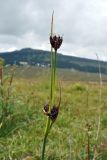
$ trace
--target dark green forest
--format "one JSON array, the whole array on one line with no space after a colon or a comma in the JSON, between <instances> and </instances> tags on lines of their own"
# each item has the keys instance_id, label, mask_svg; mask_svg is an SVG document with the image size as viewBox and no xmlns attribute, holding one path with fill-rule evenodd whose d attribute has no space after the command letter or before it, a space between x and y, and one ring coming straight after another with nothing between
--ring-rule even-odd
<instances>
[{"instance_id":1,"label":"dark green forest","mask_svg":"<svg viewBox=\"0 0 107 160\"><path fill-rule=\"evenodd\" d=\"M29 65L40 66L49 67L50 65L50 52L48 51L39 50L35 49L27 48L23 48L25 49L18 50L11 52L0 53L0 57L4 59L5 59L5 63L7 66L7 64L11 65L15 64L17 65L21 65L21 61L22 63L24 62ZM97 60L93 60L89 59L76 57L72 56L67 56L62 54L58 54L57 57L57 62L58 60L57 67L58 68L70 69L74 69L76 70L85 72L98 73L99 71L99 62ZM107 62L101 61L100 60L101 71L102 73L107 74Z\"/></svg>"}]
</instances>

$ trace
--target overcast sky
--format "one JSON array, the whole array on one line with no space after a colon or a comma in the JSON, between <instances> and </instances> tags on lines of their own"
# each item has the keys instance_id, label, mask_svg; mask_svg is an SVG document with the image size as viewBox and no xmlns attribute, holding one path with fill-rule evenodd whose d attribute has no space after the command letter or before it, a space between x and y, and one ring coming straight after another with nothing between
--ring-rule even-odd
<instances>
[{"instance_id":1,"label":"overcast sky","mask_svg":"<svg viewBox=\"0 0 107 160\"><path fill-rule=\"evenodd\" d=\"M107 0L49 0L0 0L0 52L5 51L9 51L23 48L28 47L46 50L50 50L50 46L48 38L49 38L50 31L51 15L54 9L54 33L58 34L63 35L63 40L64 38L63 44L59 50L59 52L63 54L67 54L77 56L92 58L96 58L96 52L102 60L107 60Z\"/></svg>"}]
</instances>

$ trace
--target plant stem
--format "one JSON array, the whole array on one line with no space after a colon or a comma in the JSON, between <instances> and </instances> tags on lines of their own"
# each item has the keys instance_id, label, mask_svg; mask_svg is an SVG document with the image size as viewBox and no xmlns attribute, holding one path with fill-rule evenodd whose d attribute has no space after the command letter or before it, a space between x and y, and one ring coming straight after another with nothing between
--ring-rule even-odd
<instances>
[{"instance_id":1,"label":"plant stem","mask_svg":"<svg viewBox=\"0 0 107 160\"><path fill-rule=\"evenodd\" d=\"M53 104L54 97L55 87L55 80L56 66L56 61L55 63L56 55L54 59L53 50L51 46L50 64L51 62L51 85L50 98L49 113ZM44 160L45 152L46 144L48 135L52 127L52 124L54 123L50 123L51 121L50 117L48 117L46 125L46 128L43 142L42 155L42 160ZM53 17L54 11L52 15L51 30L51 37L53 34Z\"/></svg>"},{"instance_id":2,"label":"plant stem","mask_svg":"<svg viewBox=\"0 0 107 160\"><path fill-rule=\"evenodd\" d=\"M88 134L88 160L90 160L90 139Z\"/></svg>"},{"instance_id":3,"label":"plant stem","mask_svg":"<svg viewBox=\"0 0 107 160\"><path fill-rule=\"evenodd\" d=\"M53 104L54 95L55 89L55 83L56 75L55 77L56 71L56 54L53 60L53 53L51 48L51 90L50 105L50 109L48 110L50 110ZM52 125L53 123L50 124L50 117L48 117L46 125L46 129L44 138L43 143L42 156L42 160L44 160L44 156L45 152L46 143L49 132L52 127ZM53 64L54 61L54 66Z\"/></svg>"},{"instance_id":4,"label":"plant stem","mask_svg":"<svg viewBox=\"0 0 107 160\"><path fill-rule=\"evenodd\" d=\"M45 134L44 141L43 140L43 145L42 156L42 160L44 160L44 156L46 144L47 136L49 134Z\"/></svg>"},{"instance_id":5,"label":"plant stem","mask_svg":"<svg viewBox=\"0 0 107 160\"><path fill-rule=\"evenodd\" d=\"M56 76L56 55L57 51L55 51L54 54L54 88L55 90L55 86Z\"/></svg>"},{"instance_id":6,"label":"plant stem","mask_svg":"<svg viewBox=\"0 0 107 160\"><path fill-rule=\"evenodd\" d=\"M54 77L53 72L53 50L51 46L51 59L50 57L51 65L51 91L50 102L50 106L52 106L53 100L53 75ZM50 108L49 109L50 111Z\"/></svg>"},{"instance_id":7,"label":"plant stem","mask_svg":"<svg viewBox=\"0 0 107 160\"><path fill-rule=\"evenodd\" d=\"M50 106L49 111L52 106L53 102L53 95L54 93L53 94L54 90L54 84L53 79L54 73L53 75L54 69L53 67L55 66L53 66L54 62L53 53L53 49L51 45L51 53L50 57L51 71L51 93L50 102ZM51 28L51 36L53 36L53 20L54 10L52 14Z\"/></svg>"},{"instance_id":8,"label":"plant stem","mask_svg":"<svg viewBox=\"0 0 107 160\"><path fill-rule=\"evenodd\" d=\"M102 103L101 105L102 99L102 86L103 84L102 79L101 68L99 58L97 54L96 53L98 63L99 73L99 84L100 82L99 89L99 105L100 103L99 111L98 124L96 138L96 142L98 140L99 136L99 134L101 126L101 111Z\"/></svg>"},{"instance_id":9,"label":"plant stem","mask_svg":"<svg viewBox=\"0 0 107 160\"><path fill-rule=\"evenodd\" d=\"M98 63L99 75L99 104L100 104L98 112L99 112L98 115L99 113L98 118L98 123L97 128L96 139L96 143L94 153L93 160L95 160L97 154L96 145L97 145L100 132L101 126L101 115L102 101L102 90L103 84L102 77L101 68L99 56L96 54L97 59Z\"/></svg>"},{"instance_id":10,"label":"plant stem","mask_svg":"<svg viewBox=\"0 0 107 160\"><path fill-rule=\"evenodd\" d=\"M42 157L42 160L44 160L45 149L46 145L47 137L49 133L50 120L50 118L48 116L47 122L45 134L43 142Z\"/></svg>"}]
</instances>

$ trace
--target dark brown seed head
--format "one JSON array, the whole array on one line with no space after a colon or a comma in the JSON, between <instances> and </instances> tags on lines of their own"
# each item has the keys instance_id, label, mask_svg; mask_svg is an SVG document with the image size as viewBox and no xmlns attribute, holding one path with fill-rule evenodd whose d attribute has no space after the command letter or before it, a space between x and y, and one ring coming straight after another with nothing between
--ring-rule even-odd
<instances>
[{"instance_id":1,"label":"dark brown seed head","mask_svg":"<svg viewBox=\"0 0 107 160\"><path fill-rule=\"evenodd\" d=\"M58 115L59 111L59 106L53 105L53 106L50 111L49 113L49 104L46 104L44 107L43 111L45 115L50 117L50 119L54 122L56 119Z\"/></svg>"},{"instance_id":2,"label":"dark brown seed head","mask_svg":"<svg viewBox=\"0 0 107 160\"><path fill-rule=\"evenodd\" d=\"M58 36L54 35L56 36L50 36L50 43L53 49L54 48L56 52L58 48L59 49L62 43L63 39L62 37Z\"/></svg>"},{"instance_id":3,"label":"dark brown seed head","mask_svg":"<svg viewBox=\"0 0 107 160\"><path fill-rule=\"evenodd\" d=\"M55 121L58 115L59 111L59 107L58 107L54 105L51 110L49 115L52 121Z\"/></svg>"},{"instance_id":4,"label":"dark brown seed head","mask_svg":"<svg viewBox=\"0 0 107 160\"><path fill-rule=\"evenodd\" d=\"M49 104L47 104L45 105L43 110L44 114L48 115L49 109Z\"/></svg>"}]
</instances>

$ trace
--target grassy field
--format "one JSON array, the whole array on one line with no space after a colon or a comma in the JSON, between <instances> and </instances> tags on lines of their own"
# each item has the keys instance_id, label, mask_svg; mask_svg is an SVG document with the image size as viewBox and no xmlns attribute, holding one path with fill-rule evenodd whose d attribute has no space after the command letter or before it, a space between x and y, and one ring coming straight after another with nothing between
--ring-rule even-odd
<instances>
[{"instance_id":1,"label":"grassy field","mask_svg":"<svg viewBox=\"0 0 107 160\"><path fill-rule=\"evenodd\" d=\"M46 160L87 160L88 150L88 137L89 135L90 144L89 142L91 152L92 160L93 158L94 150L96 149L97 156L96 160L107 160L107 95L107 84L106 86L107 77L106 75L102 75L104 83L101 89L99 83L99 74L93 74L81 73L76 71L70 70L58 70L58 76L61 80L62 88L62 99L60 111L58 118L55 123L49 136L48 141L46 148ZM0 160L40 160L41 158L42 145L43 139L46 120L47 117L43 114L43 108L45 104L49 102L50 92L50 86L49 69L38 68L30 67L26 67L22 68L16 68L16 74L10 89L10 93L7 108L8 106L9 114L1 121L0 128ZM6 96L8 87L8 82L5 76L4 81L4 85L3 87L4 97ZM100 128L99 132L98 139L96 138L98 129L99 115L101 115L100 124ZM7 68L4 74L9 75L11 71ZM59 92L59 88L57 83L57 90L56 94L58 100ZM87 126L90 126L90 130L88 132Z\"/></svg>"},{"instance_id":2,"label":"grassy field","mask_svg":"<svg viewBox=\"0 0 107 160\"><path fill-rule=\"evenodd\" d=\"M72 69L59 69L58 67L57 72L58 78L64 81L75 81L73 82L77 81L90 82L98 82L99 84L99 75L98 73L94 73L80 72L76 70ZM46 79L48 78L49 80L50 72L50 68L46 68L30 66L23 66L25 67L19 66L21 67L16 67L15 73L15 77L19 78L30 79ZM11 68L12 67L6 67L5 69L5 73L6 75L10 74ZM102 74L102 80L105 82L107 82L107 76L106 74Z\"/></svg>"}]
</instances>

